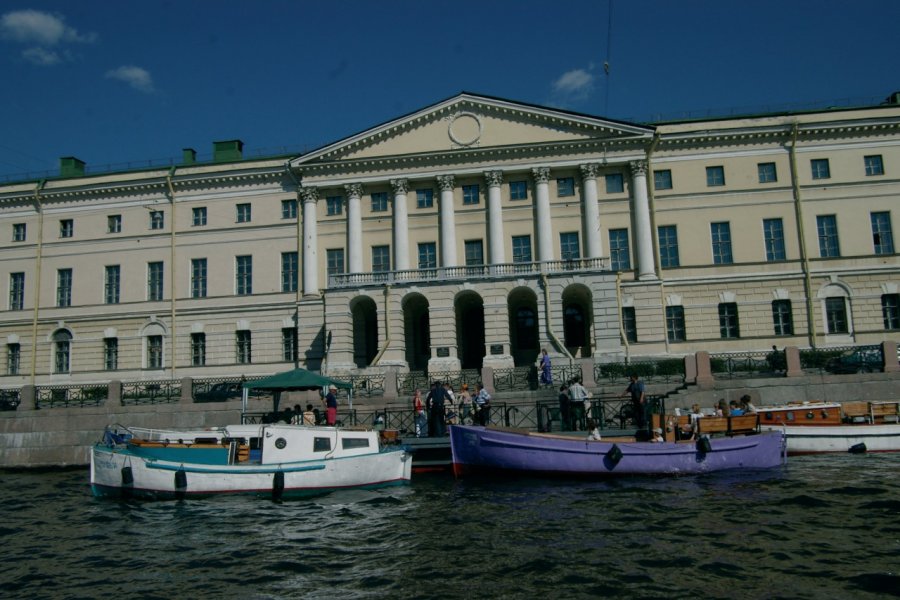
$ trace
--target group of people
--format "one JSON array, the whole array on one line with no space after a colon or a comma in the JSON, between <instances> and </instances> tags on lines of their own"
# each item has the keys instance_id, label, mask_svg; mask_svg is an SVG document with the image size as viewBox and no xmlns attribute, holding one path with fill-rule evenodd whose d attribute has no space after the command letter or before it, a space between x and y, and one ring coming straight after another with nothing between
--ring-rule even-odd
<instances>
[{"instance_id":1,"label":"group of people","mask_svg":"<svg viewBox=\"0 0 900 600\"><path fill-rule=\"evenodd\" d=\"M590 413L591 401L591 395L576 377L560 386L558 399L561 425L563 430L573 431L584 429L589 431L594 428L583 419Z\"/></svg>"},{"instance_id":2,"label":"group of people","mask_svg":"<svg viewBox=\"0 0 900 600\"><path fill-rule=\"evenodd\" d=\"M462 384L459 394L455 393L449 382L435 381L424 399L419 389L415 390L413 398L415 437L441 437L446 435L446 426L460 423L486 425L490 423L490 408L491 396L480 382L476 384L474 394L470 392L468 384Z\"/></svg>"},{"instance_id":3,"label":"group of people","mask_svg":"<svg viewBox=\"0 0 900 600\"><path fill-rule=\"evenodd\" d=\"M757 412L756 408L752 403L750 395L743 395L739 401L731 400L728 404L724 399L720 399L714 408L714 416L739 416Z\"/></svg>"}]
</instances>

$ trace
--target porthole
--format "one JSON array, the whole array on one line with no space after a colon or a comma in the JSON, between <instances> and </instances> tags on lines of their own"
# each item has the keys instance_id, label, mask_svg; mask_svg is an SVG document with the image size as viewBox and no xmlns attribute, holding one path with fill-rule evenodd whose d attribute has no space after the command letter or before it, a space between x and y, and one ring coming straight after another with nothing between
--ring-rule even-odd
<instances>
[{"instance_id":1,"label":"porthole","mask_svg":"<svg viewBox=\"0 0 900 600\"><path fill-rule=\"evenodd\" d=\"M287 443L285 439L280 437L276 439L275 443L275 447L279 449L283 449L286 447Z\"/></svg>"}]
</instances>

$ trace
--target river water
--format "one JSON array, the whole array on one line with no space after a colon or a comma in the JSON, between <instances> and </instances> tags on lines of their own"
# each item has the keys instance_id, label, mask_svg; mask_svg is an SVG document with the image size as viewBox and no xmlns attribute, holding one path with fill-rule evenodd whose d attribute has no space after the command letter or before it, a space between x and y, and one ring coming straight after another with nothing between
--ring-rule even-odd
<instances>
[{"instance_id":1,"label":"river water","mask_svg":"<svg viewBox=\"0 0 900 600\"><path fill-rule=\"evenodd\" d=\"M445 474L416 475L409 486L370 491L348 491L281 503L251 497L227 497L204 500L143 502L96 499L90 495L87 470L0 473L0 588L3 598L342 598L849 598L900 598L900 454L793 457L786 468L767 472L720 474L671 478L629 478L592 482L522 479L457 481Z\"/></svg>"}]
</instances>

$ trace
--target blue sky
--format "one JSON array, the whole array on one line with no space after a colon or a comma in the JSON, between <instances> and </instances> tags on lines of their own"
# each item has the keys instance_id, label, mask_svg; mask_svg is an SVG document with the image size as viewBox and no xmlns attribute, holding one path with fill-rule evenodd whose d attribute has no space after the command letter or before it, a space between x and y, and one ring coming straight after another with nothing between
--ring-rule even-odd
<instances>
[{"instance_id":1,"label":"blue sky","mask_svg":"<svg viewBox=\"0 0 900 600\"><path fill-rule=\"evenodd\" d=\"M900 3L886 0L681 0L517 0L333 0L320 2L277 0L84 0L76 1L2 0L0 14L0 181L58 171L59 157L76 156L95 169L180 159L182 148L194 147L202 158L211 154L213 140L242 139L246 155L291 152L318 147L465 91L625 120L644 121L732 111L755 112L841 103L879 101L900 88L900 69L896 64Z\"/></svg>"}]
</instances>

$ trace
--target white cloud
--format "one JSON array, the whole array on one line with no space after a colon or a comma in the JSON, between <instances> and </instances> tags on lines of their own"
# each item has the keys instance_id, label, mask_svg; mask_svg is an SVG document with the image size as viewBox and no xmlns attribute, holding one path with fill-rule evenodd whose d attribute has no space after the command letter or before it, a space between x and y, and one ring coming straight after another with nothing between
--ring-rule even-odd
<instances>
[{"instance_id":1,"label":"white cloud","mask_svg":"<svg viewBox=\"0 0 900 600\"><path fill-rule=\"evenodd\" d=\"M29 62L41 66L51 66L57 64L63 60L58 53L41 47L34 47L24 50L22 53L23 58Z\"/></svg>"},{"instance_id":2,"label":"white cloud","mask_svg":"<svg viewBox=\"0 0 900 600\"><path fill-rule=\"evenodd\" d=\"M553 83L553 90L557 93L569 96L585 96L590 92L595 79L595 76L587 70L579 68L566 72Z\"/></svg>"},{"instance_id":3,"label":"white cloud","mask_svg":"<svg viewBox=\"0 0 900 600\"><path fill-rule=\"evenodd\" d=\"M149 72L140 67L129 65L125 65L111 70L106 73L107 78L118 80L128 84L134 89L146 93L153 93L155 90L152 78Z\"/></svg>"},{"instance_id":4,"label":"white cloud","mask_svg":"<svg viewBox=\"0 0 900 600\"><path fill-rule=\"evenodd\" d=\"M97 36L93 33L83 34L65 24L64 17L35 10L19 10L7 13L0 17L0 37L15 42L30 44L37 44L43 47L73 42L86 43L94 42Z\"/></svg>"}]
</instances>

